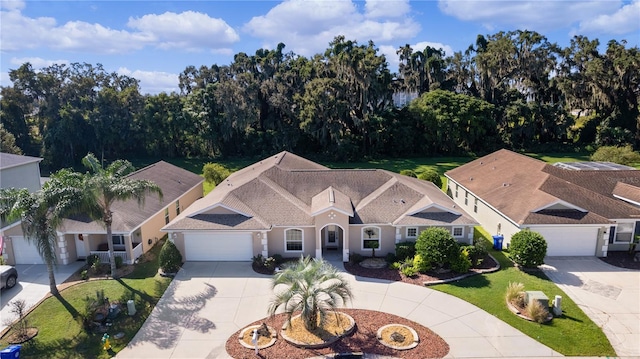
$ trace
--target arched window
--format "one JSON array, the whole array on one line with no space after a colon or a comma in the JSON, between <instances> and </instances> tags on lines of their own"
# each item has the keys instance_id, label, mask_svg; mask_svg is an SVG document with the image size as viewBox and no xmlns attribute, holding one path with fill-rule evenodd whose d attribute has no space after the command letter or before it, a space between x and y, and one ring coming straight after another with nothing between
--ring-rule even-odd
<instances>
[{"instance_id":1,"label":"arched window","mask_svg":"<svg viewBox=\"0 0 640 359\"><path fill-rule=\"evenodd\" d=\"M285 252L299 252L303 251L303 231L300 229L287 229L285 232Z\"/></svg>"}]
</instances>

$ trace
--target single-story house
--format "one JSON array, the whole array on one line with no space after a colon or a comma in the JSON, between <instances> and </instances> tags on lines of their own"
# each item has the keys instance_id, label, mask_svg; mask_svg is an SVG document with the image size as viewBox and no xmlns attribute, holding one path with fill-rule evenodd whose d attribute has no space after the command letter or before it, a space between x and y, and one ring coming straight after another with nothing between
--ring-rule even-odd
<instances>
[{"instance_id":1,"label":"single-story house","mask_svg":"<svg viewBox=\"0 0 640 359\"><path fill-rule=\"evenodd\" d=\"M480 158L445 173L448 180L448 192L457 205L468 212L492 235L503 235L507 247L512 235L525 228L541 233L548 243L548 256L606 256L608 251L628 250L630 242L640 233L640 171L630 167L600 162L549 164L527 156L503 149Z\"/></svg>"},{"instance_id":2,"label":"single-story house","mask_svg":"<svg viewBox=\"0 0 640 359\"><path fill-rule=\"evenodd\" d=\"M473 227L478 224L433 183L378 169L331 169L288 152L284 151L233 173L210 193L198 201L163 228L187 261L247 261L257 255L267 256L279 254L285 257L309 256L320 258L329 253L337 253L347 262L351 253L372 255L371 245L377 246L376 254L384 255L395 250L395 243L416 239L421 230L433 226L447 228L460 242L471 243L473 239Z\"/></svg>"},{"instance_id":3,"label":"single-story house","mask_svg":"<svg viewBox=\"0 0 640 359\"><path fill-rule=\"evenodd\" d=\"M203 195L203 177L163 161L161 161L129 174L128 178L149 180L157 184L164 194L161 201L155 193L145 197L144 205L140 206L135 199L116 202L112 205L113 218L112 229L112 239L114 246L114 255L121 256L125 263L132 263L141 255L149 250L164 234L159 230ZM92 254L97 254L104 263L108 261L108 245L106 235L106 229L102 224L92 220L86 216L77 216L65 220L58 230L58 264L67 264ZM19 224L2 233L8 241L5 256L10 264L40 264L44 262L33 244L24 239Z\"/></svg>"}]
</instances>

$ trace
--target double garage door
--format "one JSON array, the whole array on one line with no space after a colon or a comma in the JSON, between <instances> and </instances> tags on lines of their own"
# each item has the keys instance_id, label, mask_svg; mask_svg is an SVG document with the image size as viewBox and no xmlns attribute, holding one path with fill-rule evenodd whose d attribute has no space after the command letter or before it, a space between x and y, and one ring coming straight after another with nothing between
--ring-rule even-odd
<instances>
[{"instance_id":1,"label":"double garage door","mask_svg":"<svg viewBox=\"0 0 640 359\"><path fill-rule=\"evenodd\" d=\"M185 233L184 237L185 255L185 261L250 261L253 255L253 241L251 233Z\"/></svg>"},{"instance_id":2,"label":"double garage door","mask_svg":"<svg viewBox=\"0 0 640 359\"><path fill-rule=\"evenodd\" d=\"M38 252L37 247L32 242L28 241L22 236L11 236L12 245L14 258L16 264L44 264L43 260Z\"/></svg>"}]
</instances>

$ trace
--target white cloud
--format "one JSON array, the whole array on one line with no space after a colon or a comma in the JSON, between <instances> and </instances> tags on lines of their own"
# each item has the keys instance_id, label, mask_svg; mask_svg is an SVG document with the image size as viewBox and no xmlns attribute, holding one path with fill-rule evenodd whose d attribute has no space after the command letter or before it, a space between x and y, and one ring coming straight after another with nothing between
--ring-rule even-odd
<instances>
[{"instance_id":1,"label":"white cloud","mask_svg":"<svg viewBox=\"0 0 640 359\"><path fill-rule=\"evenodd\" d=\"M21 0L1 0L0 3L0 8L8 10L19 10L24 9L25 5L25 1Z\"/></svg>"},{"instance_id":2,"label":"white cloud","mask_svg":"<svg viewBox=\"0 0 640 359\"><path fill-rule=\"evenodd\" d=\"M614 12L622 6L620 0L612 1L519 1L515 0L507 1L473 1L439 0L439 7L444 13L465 21L473 21L481 23L489 29L506 26L515 29L527 29L541 32L555 30L596 17L600 15Z\"/></svg>"},{"instance_id":3,"label":"white cloud","mask_svg":"<svg viewBox=\"0 0 640 359\"><path fill-rule=\"evenodd\" d=\"M635 36L639 36L638 33L640 30L640 0L635 0L635 1L622 7L612 14L602 14L592 19L581 22L579 28L578 33L587 33L594 32L621 35L635 33Z\"/></svg>"},{"instance_id":4,"label":"white cloud","mask_svg":"<svg viewBox=\"0 0 640 359\"><path fill-rule=\"evenodd\" d=\"M316 0L312 1L298 0L287 0L273 7L266 15L254 17L244 26L244 30L252 35L265 41L269 47L273 47L274 43L281 42L285 43L287 47L296 53L307 56L324 51L336 35L343 35L349 40L356 40L363 43L371 39L375 42L388 42L412 38L420 31L420 25L408 17L396 18L403 10L393 13L386 18L373 19L379 15L380 5L366 3L364 13L359 11L353 2L349 0L329 1Z\"/></svg>"},{"instance_id":5,"label":"white cloud","mask_svg":"<svg viewBox=\"0 0 640 359\"><path fill-rule=\"evenodd\" d=\"M132 77L140 81L141 93L156 94L163 92L170 93L179 91L179 75L171 73L156 71L152 71L136 70L132 71L125 67L121 67L116 72L121 75Z\"/></svg>"},{"instance_id":6,"label":"white cloud","mask_svg":"<svg viewBox=\"0 0 640 359\"><path fill-rule=\"evenodd\" d=\"M11 58L10 63L14 65L20 66L28 61L32 65L34 69L38 69L51 66L55 64L68 64L71 62L68 60L62 60L64 59L56 60L48 60L38 57L27 57L19 58L13 57L15 58Z\"/></svg>"},{"instance_id":7,"label":"white cloud","mask_svg":"<svg viewBox=\"0 0 640 359\"><path fill-rule=\"evenodd\" d=\"M408 0L367 0L365 4L365 15L369 18L394 17L401 17L409 13L411 9Z\"/></svg>"},{"instance_id":8,"label":"white cloud","mask_svg":"<svg viewBox=\"0 0 640 359\"><path fill-rule=\"evenodd\" d=\"M8 72L0 72L0 86L6 87L7 86L11 85L12 83L10 79L9 74Z\"/></svg>"},{"instance_id":9,"label":"white cloud","mask_svg":"<svg viewBox=\"0 0 640 359\"><path fill-rule=\"evenodd\" d=\"M385 57L389 65L389 69L393 72L398 71L399 63L399 55L397 54L398 46L387 45L379 46L380 53L385 55ZM434 42L423 41L412 45L410 45L414 52L424 50L428 46L437 49L441 49L445 51L445 56L452 56L454 52L451 46L440 43Z\"/></svg>"},{"instance_id":10,"label":"white cloud","mask_svg":"<svg viewBox=\"0 0 640 359\"><path fill-rule=\"evenodd\" d=\"M31 18L23 15L18 7L8 11L3 10L0 30L3 34L0 49L4 51L15 51L43 47L66 51L84 51L92 53L104 53L108 54L125 53L151 46L167 49L171 48L200 49L214 50L219 47L226 49L229 44L239 40L238 34L222 20L212 18L205 14L189 11L178 14L168 12L161 15L146 15L140 18L130 18L128 24L134 31L114 29L99 24L73 20L59 26L54 18L48 17Z\"/></svg>"},{"instance_id":11,"label":"white cloud","mask_svg":"<svg viewBox=\"0 0 640 359\"><path fill-rule=\"evenodd\" d=\"M411 46L414 51L422 51L428 46L435 49L442 49L445 53L445 57L451 56L455 53L454 52L451 46L436 42L423 41L415 44Z\"/></svg>"},{"instance_id":12,"label":"white cloud","mask_svg":"<svg viewBox=\"0 0 640 359\"><path fill-rule=\"evenodd\" d=\"M224 20L209 17L207 14L191 11L187 11L179 14L171 12L166 12L160 15L151 14L145 15L140 18L130 18L127 24L130 27L152 36L157 40L157 46L164 49L177 48L181 48L192 50L207 48L215 48L228 45L238 41L239 37L236 31L227 24Z\"/></svg>"}]
</instances>

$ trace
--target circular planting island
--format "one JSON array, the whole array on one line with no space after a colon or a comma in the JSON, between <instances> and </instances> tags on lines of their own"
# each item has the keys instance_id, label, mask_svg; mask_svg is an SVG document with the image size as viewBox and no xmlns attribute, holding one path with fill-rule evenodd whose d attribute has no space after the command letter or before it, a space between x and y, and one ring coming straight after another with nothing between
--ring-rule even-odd
<instances>
[{"instance_id":1,"label":"circular planting island","mask_svg":"<svg viewBox=\"0 0 640 359\"><path fill-rule=\"evenodd\" d=\"M408 326L400 324L391 324L381 327L377 332L377 338L380 343L390 348L398 350L407 350L415 348L419 343L419 338L417 333L415 330Z\"/></svg>"},{"instance_id":2,"label":"circular planting island","mask_svg":"<svg viewBox=\"0 0 640 359\"><path fill-rule=\"evenodd\" d=\"M306 329L300 315L292 317L290 323L285 322L280 333L283 339L291 344L301 348L312 349L327 347L343 337L352 333L355 328L355 320L349 315L342 312L337 312L327 315L325 323L312 332Z\"/></svg>"},{"instance_id":3,"label":"circular planting island","mask_svg":"<svg viewBox=\"0 0 640 359\"><path fill-rule=\"evenodd\" d=\"M260 325L254 325L247 327L242 330L238 336L239 343L244 347L250 349L255 349L256 346L253 342L253 335L254 331L258 331L257 342L257 348L262 349L267 348L275 344L277 336L277 333L275 329L265 324Z\"/></svg>"}]
</instances>

